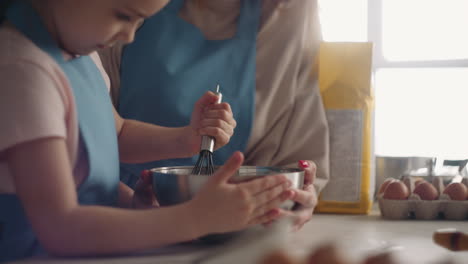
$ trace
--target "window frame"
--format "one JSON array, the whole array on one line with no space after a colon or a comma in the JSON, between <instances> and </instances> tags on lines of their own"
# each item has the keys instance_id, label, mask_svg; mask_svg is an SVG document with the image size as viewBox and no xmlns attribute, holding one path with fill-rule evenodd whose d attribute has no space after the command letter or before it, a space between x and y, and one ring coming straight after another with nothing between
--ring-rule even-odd
<instances>
[{"instance_id":1,"label":"window frame","mask_svg":"<svg viewBox=\"0 0 468 264\"><path fill-rule=\"evenodd\" d=\"M431 60L403 61L391 61L386 59L383 55L382 34L383 30L382 25L383 24L382 19L383 19L382 12L383 0L367 0L368 10L368 23L367 25L368 41L372 42L374 46L373 51L373 72L381 68L441 68L468 67L468 59Z\"/></svg>"},{"instance_id":2,"label":"window frame","mask_svg":"<svg viewBox=\"0 0 468 264\"><path fill-rule=\"evenodd\" d=\"M367 0L368 15L367 20L367 40L373 43L373 57L372 69L374 85L376 84L376 74L379 70L394 69L431 69L468 68L468 59L429 60L393 61L386 59L383 55L383 0ZM415 153L405 153L393 153L390 155L405 156L415 156ZM377 143L376 131L374 130L374 151L376 151L378 142ZM387 156L386 151L385 152L375 153L375 155L382 156ZM459 159L463 159L459 154L454 154ZM376 120L374 120L374 129L376 128ZM452 154L444 153L451 157ZM443 153L441 157L445 157ZM378 88L375 85L374 89Z\"/></svg>"}]
</instances>

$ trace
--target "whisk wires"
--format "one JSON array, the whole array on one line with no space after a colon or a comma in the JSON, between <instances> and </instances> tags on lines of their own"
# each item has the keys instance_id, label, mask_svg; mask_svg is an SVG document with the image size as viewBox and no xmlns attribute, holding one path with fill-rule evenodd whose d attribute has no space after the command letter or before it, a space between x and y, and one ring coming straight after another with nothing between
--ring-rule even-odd
<instances>
[{"instance_id":1,"label":"whisk wires","mask_svg":"<svg viewBox=\"0 0 468 264\"><path fill-rule=\"evenodd\" d=\"M210 175L214 174L214 166L213 157L212 153L208 150L202 150L196 163L192 170L192 174L197 175Z\"/></svg>"}]
</instances>

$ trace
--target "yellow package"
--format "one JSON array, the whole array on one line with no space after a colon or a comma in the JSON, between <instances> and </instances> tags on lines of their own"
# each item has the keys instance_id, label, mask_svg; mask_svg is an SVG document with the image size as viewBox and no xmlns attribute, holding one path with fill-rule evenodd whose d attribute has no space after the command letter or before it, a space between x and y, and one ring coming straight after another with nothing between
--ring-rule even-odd
<instances>
[{"instance_id":1,"label":"yellow package","mask_svg":"<svg viewBox=\"0 0 468 264\"><path fill-rule=\"evenodd\" d=\"M319 201L316 211L324 213L344 213L365 214L370 212L372 206L375 184L373 144L373 119L374 99L371 87L372 43L349 43L325 42L321 44L319 56L319 83L323 101L325 105L330 132L330 181L320 194Z\"/></svg>"}]
</instances>

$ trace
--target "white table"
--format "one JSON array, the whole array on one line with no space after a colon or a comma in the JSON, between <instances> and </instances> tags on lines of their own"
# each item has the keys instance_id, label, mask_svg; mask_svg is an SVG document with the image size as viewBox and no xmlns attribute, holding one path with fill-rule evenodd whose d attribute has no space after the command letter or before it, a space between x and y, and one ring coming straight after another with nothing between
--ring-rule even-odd
<instances>
[{"instance_id":1,"label":"white table","mask_svg":"<svg viewBox=\"0 0 468 264\"><path fill-rule=\"evenodd\" d=\"M225 249L201 245L178 245L158 250L144 255L97 258L29 260L15 263L64 263L83 264L134 263L138 264L176 263L247 263L269 248L281 245L290 254L298 258L307 255L311 250L328 241L337 241L339 247L350 260L358 260L376 250L391 246L396 246L401 249L397 253L405 258L403 263L417 264L422 263L433 263L437 259L452 258L460 263L468 263L468 252L454 253L440 247L432 242L432 235L435 230L443 228L455 228L468 234L468 221L420 221L412 220L398 221L382 219L376 210L370 215L317 215L297 233L285 233L284 229L278 229L266 238L256 234L251 240L242 242L235 247ZM202 256L220 250L225 250L220 254L225 257L217 261L199 261Z\"/></svg>"},{"instance_id":2,"label":"white table","mask_svg":"<svg viewBox=\"0 0 468 264\"><path fill-rule=\"evenodd\" d=\"M404 263L409 263L413 264L422 263L434 263L433 261L437 259L454 259L455 263L468 263L468 251L460 252L451 252L435 244L432 240L432 236L435 230L446 228L454 228L463 232L468 233L468 221L453 221L437 220L431 221L409 220L386 220L380 217L380 213L375 210L369 215L315 215L312 221L303 228L300 233L294 234L291 238L291 248L295 249L296 254L303 256L326 241L337 241L338 244L351 259L361 259L364 255L368 255L376 250L388 247L399 247L398 254L404 259Z\"/></svg>"}]
</instances>

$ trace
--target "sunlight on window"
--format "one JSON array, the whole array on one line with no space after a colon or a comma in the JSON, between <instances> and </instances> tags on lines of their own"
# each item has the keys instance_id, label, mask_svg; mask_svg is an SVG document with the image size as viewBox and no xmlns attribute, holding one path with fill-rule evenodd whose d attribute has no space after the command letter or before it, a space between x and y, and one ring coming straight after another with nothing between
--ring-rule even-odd
<instances>
[{"instance_id":1,"label":"sunlight on window","mask_svg":"<svg viewBox=\"0 0 468 264\"><path fill-rule=\"evenodd\" d=\"M323 37L325 41L354 41L358 42L367 41L367 0L319 0L320 12L320 19L322 27Z\"/></svg>"},{"instance_id":2,"label":"sunlight on window","mask_svg":"<svg viewBox=\"0 0 468 264\"><path fill-rule=\"evenodd\" d=\"M382 37L383 54L386 59L395 61L416 60L424 60L459 59L468 58L468 34L466 33L468 26L468 0L383 0L382 7L383 21Z\"/></svg>"},{"instance_id":3,"label":"sunlight on window","mask_svg":"<svg viewBox=\"0 0 468 264\"><path fill-rule=\"evenodd\" d=\"M433 68L431 69L382 69L377 71L375 80L376 94L375 132L376 138L376 154L384 156L442 156L450 158L466 158L468 154L468 124L467 120L468 112L468 68Z\"/></svg>"},{"instance_id":4,"label":"sunlight on window","mask_svg":"<svg viewBox=\"0 0 468 264\"><path fill-rule=\"evenodd\" d=\"M466 68L377 68L374 78L376 100L375 105L375 150L377 155L386 156L432 156L465 159L468 155L468 94L468 67ZM465 33L468 28L468 0L382 0L382 17L370 16L382 20L382 28L377 29L382 38L382 47L375 50L384 54L374 54L395 61L405 61L420 60L424 61L439 60L468 59L468 34ZM321 24L325 41L365 41L379 38L375 36L367 36L367 25L380 25L380 21L367 21L368 0L319 0Z\"/></svg>"}]
</instances>

